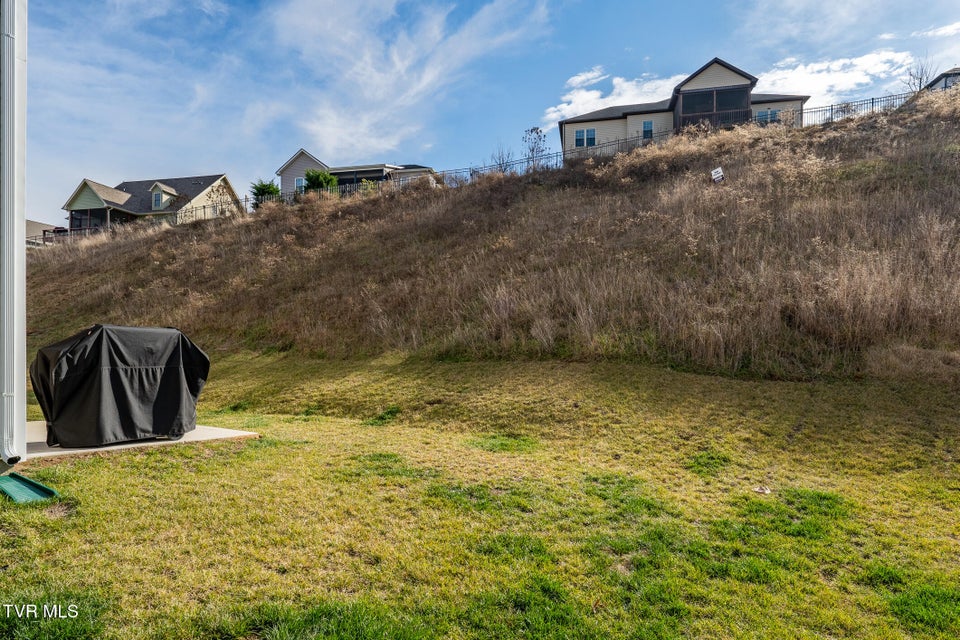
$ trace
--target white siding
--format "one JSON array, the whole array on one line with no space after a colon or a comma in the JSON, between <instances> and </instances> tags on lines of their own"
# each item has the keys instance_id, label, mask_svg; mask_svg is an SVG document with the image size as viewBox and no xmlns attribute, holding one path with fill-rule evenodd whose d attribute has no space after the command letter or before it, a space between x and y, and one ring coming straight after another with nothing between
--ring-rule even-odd
<instances>
[{"instance_id":1,"label":"white siding","mask_svg":"<svg viewBox=\"0 0 960 640\"><path fill-rule=\"evenodd\" d=\"M628 116L626 128L627 136L632 138L637 137L642 135L644 121L653 121L653 130L655 139L663 139L657 136L666 131L673 131L673 111L664 111L655 113L632 115Z\"/></svg>"},{"instance_id":2,"label":"white siding","mask_svg":"<svg viewBox=\"0 0 960 640\"><path fill-rule=\"evenodd\" d=\"M282 193L294 192L295 188L295 179L299 177L304 178L306 169L312 169L327 170L327 168L317 163L306 154L300 153L298 157L286 167L280 175L280 189Z\"/></svg>"},{"instance_id":3,"label":"white siding","mask_svg":"<svg viewBox=\"0 0 960 640\"><path fill-rule=\"evenodd\" d=\"M679 88L684 91L742 85L749 85L751 80L731 71L722 65L715 63L697 75L691 78Z\"/></svg>"},{"instance_id":4,"label":"white siding","mask_svg":"<svg viewBox=\"0 0 960 640\"><path fill-rule=\"evenodd\" d=\"M574 123L564 125L564 151L575 149L575 130L596 129L596 141L597 145L622 139L628 137L626 127L627 121L626 117L621 119Z\"/></svg>"}]
</instances>

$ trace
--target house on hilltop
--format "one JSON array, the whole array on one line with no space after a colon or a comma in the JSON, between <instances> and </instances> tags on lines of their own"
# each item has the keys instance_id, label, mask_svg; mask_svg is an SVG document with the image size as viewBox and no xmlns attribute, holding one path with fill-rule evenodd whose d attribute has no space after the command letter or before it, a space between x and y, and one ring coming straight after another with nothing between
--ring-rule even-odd
<instances>
[{"instance_id":1,"label":"house on hilltop","mask_svg":"<svg viewBox=\"0 0 960 640\"><path fill-rule=\"evenodd\" d=\"M434 172L430 167L414 164L401 165L385 164L376 164L330 167L302 148L276 171L280 179L280 192L285 193L303 192L306 184L305 173L310 169L324 171L337 177L339 185L355 185L365 181L379 182L389 180L404 182L424 176L429 176Z\"/></svg>"},{"instance_id":2,"label":"house on hilltop","mask_svg":"<svg viewBox=\"0 0 960 640\"><path fill-rule=\"evenodd\" d=\"M940 74L925 86L924 88L928 90L946 90L960 83L960 67L955 67Z\"/></svg>"},{"instance_id":3,"label":"house on hilltop","mask_svg":"<svg viewBox=\"0 0 960 640\"><path fill-rule=\"evenodd\" d=\"M782 94L760 94L752 92L759 79L718 58L714 58L677 85L670 98L656 102L609 107L558 122L563 152L591 147L619 140L636 139L640 141L660 140L689 125L707 122L714 126L728 126L754 120L764 123L785 121L788 113L791 122L802 122L803 106L810 96Z\"/></svg>"},{"instance_id":4,"label":"house on hilltop","mask_svg":"<svg viewBox=\"0 0 960 640\"><path fill-rule=\"evenodd\" d=\"M186 219L202 219L219 217L232 214L243 210L240 200L225 174L155 179L123 182L115 187L110 187L85 178L73 193L62 208L69 213L69 232L109 229L112 225L145 220L182 222Z\"/></svg>"}]
</instances>

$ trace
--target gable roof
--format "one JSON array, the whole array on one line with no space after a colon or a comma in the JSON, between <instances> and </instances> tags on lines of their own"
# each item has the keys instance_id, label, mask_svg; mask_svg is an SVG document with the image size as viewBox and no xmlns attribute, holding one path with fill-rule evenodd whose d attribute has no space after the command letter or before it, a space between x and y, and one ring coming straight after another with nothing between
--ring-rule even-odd
<instances>
[{"instance_id":1,"label":"gable roof","mask_svg":"<svg viewBox=\"0 0 960 640\"><path fill-rule=\"evenodd\" d=\"M174 211L180 209L222 178L225 178L225 174L215 174L213 175L131 181L126 181L118 185L114 190L124 193L128 196L123 209L131 213L140 214L153 213L165 211ZM177 194L164 209L153 210L152 188L159 183L168 191Z\"/></svg>"},{"instance_id":2,"label":"gable roof","mask_svg":"<svg viewBox=\"0 0 960 640\"><path fill-rule=\"evenodd\" d=\"M759 82L757 78L723 60L718 57L712 59L696 71L691 74L677 85L674 89L674 96L680 91L683 86L708 69L712 65L717 64L742 77L748 81L751 87L755 86Z\"/></svg>"},{"instance_id":3,"label":"gable roof","mask_svg":"<svg viewBox=\"0 0 960 640\"><path fill-rule=\"evenodd\" d=\"M924 87L927 89L931 88L942 80L948 77L960 76L960 67L955 67L939 74Z\"/></svg>"},{"instance_id":4,"label":"gable roof","mask_svg":"<svg viewBox=\"0 0 960 640\"><path fill-rule=\"evenodd\" d=\"M85 188L89 188L102 202L105 207L127 210L125 205L130 198L130 194L119 190L85 178L71 195L61 209L67 210L70 204Z\"/></svg>"},{"instance_id":5,"label":"gable roof","mask_svg":"<svg viewBox=\"0 0 960 640\"><path fill-rule=\"evenodd\" d=\"M72 211L71 205L85 189L92 191L100 201L100 207L117 210L134 215L140 215L175 212L187 205L206 190L219 182L226 187L231 198L238 199L225 174L131 181L125 181L113 188L85 178L63 206L63 210ZM153 209L153 189L157 186L174 196L165 208L157 210Z\"/></svg>"},{"instance_id":6,"label":"gable roof","mask_svg":"<svg viewBox=\"0 0 960 640\"><path fill-rule=\"evenodd\" d=\"M168 193L175 196L179 195L176 190L172 187L159 181L155 181L153 185L151 185L150 189L151 193L157 186L163 192Z\"/></svg>"},{"instance_id":7,"label":"gable roof","mask_svg":"<svg viewBox=\"0 0 960 640\"><path fill-rule=\"evenodd\" d=\"M331 168L301 147L295 154L276 171L276 175L279 175L289 167L300 155L304 155L317 164L323 171L327 171Z\"/></svg>"}]
</instances>

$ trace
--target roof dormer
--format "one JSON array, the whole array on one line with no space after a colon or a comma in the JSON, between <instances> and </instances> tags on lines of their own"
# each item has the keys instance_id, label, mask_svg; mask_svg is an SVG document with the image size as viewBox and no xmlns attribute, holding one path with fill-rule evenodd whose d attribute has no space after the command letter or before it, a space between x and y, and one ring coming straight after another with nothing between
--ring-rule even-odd
<instances>
[{"instance_id":1,"label":"roof dormer","mask_svg":"<svg viewBox=\"0 0 960 640\"><path fill-rule=\"evenodd\" d=\"M165 209L178 194L175 189L158 181L153 184L150 189L152 206L151 209L155 211Z\"/></svg>"}]
</instances>

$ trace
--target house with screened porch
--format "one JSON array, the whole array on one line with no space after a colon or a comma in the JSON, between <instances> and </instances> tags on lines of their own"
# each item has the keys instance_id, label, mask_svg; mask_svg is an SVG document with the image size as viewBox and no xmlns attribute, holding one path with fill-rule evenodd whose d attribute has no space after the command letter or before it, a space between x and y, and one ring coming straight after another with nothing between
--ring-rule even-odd
<instances>
[{"instance_id":1,"label":"house with screened porch","mask_svg":"<svg viewBox=\"0 0 960 640\"><path fill-rule=\"evenodd\" d=\"M687 126L705 123L720 127L756 121L762 124L781 122L789 124L802 123L803 106L810 96L783 94L753 93L758 79L719 58L714 58L677 85L669 98L655 102L608 107L558 122L563 152L581 150L589 152L590 148L618 141L650 142L666 138Z\"/></svg>"}]
</instances>

